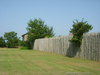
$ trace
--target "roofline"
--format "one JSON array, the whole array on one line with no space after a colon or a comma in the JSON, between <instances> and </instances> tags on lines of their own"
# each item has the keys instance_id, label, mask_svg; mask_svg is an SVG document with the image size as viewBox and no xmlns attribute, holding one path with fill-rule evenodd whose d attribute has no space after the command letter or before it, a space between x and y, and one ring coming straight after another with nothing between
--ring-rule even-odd
<instances>
[{"instance_id":1,"label":"roofline","mask_svg":"<svg viewBox=\"0 0 100 75\"><path fill-rule=\"evenodd\" d=\"M22 35L22 37L26 35L27 34L29 33L26 33Z\"/></svg>"}]
</instances>

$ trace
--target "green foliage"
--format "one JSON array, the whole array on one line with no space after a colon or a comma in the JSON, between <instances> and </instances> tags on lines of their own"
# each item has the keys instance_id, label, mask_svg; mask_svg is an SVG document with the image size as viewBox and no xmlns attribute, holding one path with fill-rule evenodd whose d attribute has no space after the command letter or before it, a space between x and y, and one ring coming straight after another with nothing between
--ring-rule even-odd
<instances>
[{"instance_id":1,"label":"green foliage","mask_svg":"<svg viewBox=\"0 0 100 75\"><path fill-rule=\"evenodd\" d=\"M35 20L30 20L28 24L27 30L28 32L28 44L29 42L31 49L33 45L36 38L37 39L46 37L50 37L54 36L53 29L52 27L49 27L44 23L45 22L40 19L33 19Z\"/></svg>"},{"instance_id":2,"label":"green foliage","mask_svg":"<svg viewBox=\"0 0 100 75\"><path fill-rule=\"evenodd\" d=\"M25 41L21 40L19 40L19 46L26 46Z\"/></svg>"},{"instance_id":3,"label":"green foliage","mask_svg":"<svg viewBox=\"0 0 100 75\"><path fill-rule=\"evenodd\" d=\"M70 31L70 33L74 34L73 35L73 39L72 37L71 41L77 43L75 44L81 45L82 37L84 33L88 32L94 28L89 24L88 25L87 21L83 21L83 20L79 22L78 20L75 21L73 21L73 26L71 27L73 27Z\"/></svg>"},{"instance_id":4,"label":"green foliage","mask_svg":"<svg viewBox=\"0 0 100 75\"><path fill-rule=\"evenodd\" d=\"M27 41L22 41L22 46L21 44L22 48L31 49L30 43L27 39Z\"/></svg>"},{"instance_id":5,"label":"green foliage","mask_svg":"<svg viewBox=\"0 0 100 75\"><path fill-rule=\"evenodd\" d=\"M3 37L0 37L0 47L5 47L6 46L5 41Z\"/></svg>"},{"instance_id":6,"label":"green foliage","mask_svg":"<svg viewBox=\"0 0 100 75\"><path fill-rule=\"evenodd\" d=\"M19 38L17 37L17 33L13 32L6 32L4 35L5 40L6 42L6 46L9 48L13 48L18 46L19 44Z\"/></svg>"}]
</instances>

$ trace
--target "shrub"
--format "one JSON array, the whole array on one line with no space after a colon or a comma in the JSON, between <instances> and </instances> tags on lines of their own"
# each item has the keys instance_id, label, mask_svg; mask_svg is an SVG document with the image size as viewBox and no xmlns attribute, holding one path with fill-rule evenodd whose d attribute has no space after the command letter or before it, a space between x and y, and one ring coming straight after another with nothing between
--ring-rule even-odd
<instances>
[{"instance_id":1,"label":"shrub","mask_svg":"<svg viewBox=\"0 0 100 75\"><path fill-rule=\"evenodd\" d=\"M71 34L72 32L73 36L71 40L71 42L73 42L79 45L80 47L82 40L83 34L87 32L88 32L94 28L89 24L88 25L87 21L83 21L83 20L79 22L78 20L74 21L73 22L72 28L73 27L70 31Z\"/></svg>"}]
</instances>

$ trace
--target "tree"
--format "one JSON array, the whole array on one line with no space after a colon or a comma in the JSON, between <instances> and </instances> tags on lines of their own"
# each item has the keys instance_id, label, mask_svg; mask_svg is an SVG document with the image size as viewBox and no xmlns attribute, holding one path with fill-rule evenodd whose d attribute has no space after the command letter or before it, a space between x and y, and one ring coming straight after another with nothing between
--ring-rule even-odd
<instances>
[{"instance_id":1,"label":"tree","mask_svg":"<svg viewBox=\"0 0 100 75\"><path fill-rule=\"evenodd\" d=\"M78 43L76 44L81 45L82 37L84 33L88 32L94 28L89 24L88 25L87 21L83 21L83 20L79 22L78 20L74 21L73 22L72 28L73 27L70 31L71 34L72 32L73 36L71 40L73 42Z\"/></svg>"},{"instance_id":2,"label":"tree","mask_svg":"<svg viewBox=\"0 0 100 75\"><path fill-rule=\"evenodd\" d=\"M49 27L44 23L45 22L40 19L33 19L35 20L30 20L28 23L27 32L28 30L28 42L29 40L28 44L29 43L31 48L32 48L35 40L36 39L47 37L51 37L54 36L53 29L52 27Z\"/></svg>"},{"instance_id":3,"label":"tree","mask_svg":"<svg viewBox=\"0 0 100 75\"><path fill-rule=\"evenodd\" d=\"M3 37L0 37L0 47L5 47L6 46L5 41Z\"/></svg>"},{"instance_id":4,"label":"tree","mask_svg":"<svg viewBox=\"0 0 100 75\"><path fill-rule=\"evenodd\" d=\"M15 32L6 32L4 35L5 40L6 42L6 46L9 48L13 48L18 46L19 38L17 37L17 33Z\"/></svg>"}]
</instances>

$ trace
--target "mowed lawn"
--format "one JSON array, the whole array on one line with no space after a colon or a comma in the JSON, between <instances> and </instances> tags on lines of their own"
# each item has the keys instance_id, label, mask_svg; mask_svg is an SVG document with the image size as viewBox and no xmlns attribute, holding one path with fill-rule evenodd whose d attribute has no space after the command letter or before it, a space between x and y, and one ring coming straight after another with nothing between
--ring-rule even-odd
<instances>
[{"instance_id":1,"label":"mowed lawn","mask_svg":"<svg viewBox=\"0 0 100 75\"><path fill-rule=\"evenodd\" d=\"M86 60L76 58L72 58L66 57L62 55L55 54L47 52L43 52L34 50L26 50L14 49L0 48L0 75L100 75L100 62L98 62Z\"/></svg>"}]
</instances>

